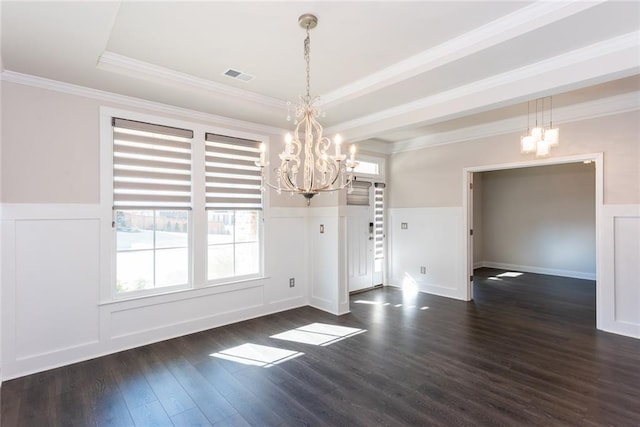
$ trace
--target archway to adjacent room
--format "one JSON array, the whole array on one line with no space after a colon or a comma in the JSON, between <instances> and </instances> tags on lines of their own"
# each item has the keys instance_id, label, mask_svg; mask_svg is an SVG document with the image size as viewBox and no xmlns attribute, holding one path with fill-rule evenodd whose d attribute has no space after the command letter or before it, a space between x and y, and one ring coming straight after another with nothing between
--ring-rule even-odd
<instances>
[{"instance_id":1,"label":"archway to adjacent room","mask_svg":"<svg viewBox=\"0 0 640 427\"><path fill-rule=\"evenodd\" d=\"M474 222L473 217L474 204L473 199L473 189L474 173L487 172L516 169L521 169L539 166L547 166L567 164L572 163L593 162L595 166L595 249L596 308L596 326L601 325L601 309L602 303L598 287L601 279L601 271L602 249L597 237L602 226L601 213L603 202L603 153L595 153L575 156L535 160L513 163L471 167L463 169L463 222L465 239L464 243L463 258L464 265L462 270L467 272L466 300L473 300L474 238L472 231Z\"/></svg>"}]
</instances>

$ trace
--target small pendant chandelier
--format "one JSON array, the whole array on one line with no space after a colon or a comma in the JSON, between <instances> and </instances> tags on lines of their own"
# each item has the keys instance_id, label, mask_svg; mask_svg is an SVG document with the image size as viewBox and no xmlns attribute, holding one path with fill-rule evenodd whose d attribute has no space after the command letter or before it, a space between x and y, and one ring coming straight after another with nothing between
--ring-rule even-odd
<instances>
[{"instance_id":1,"label":"small pendant chandelier","mask_svg":"<svg viewBox=\"0 0 640 427\"><path fill-rule=\"evenodd\" d=\"M535 100L535 128L529 128L530 105L531 101L528 102L528 108L527 117L528 125L527 134L521 136L521 153L526 154L535 152L537 157L542 157L550 154L551 147L559 145L559 128L553 128L552 113L552 98L549 97L550 108L549 109L549 126L545 128L544 121L544 112L545 98ZM539 101L542 105L541 114L541 122L539 127L538 123L538 107Z\"/></svg>"},{"instance_id":2,"label":"small pendant chandelier","mask_svg":"<svg viewBox=\"0 0 640 427\"><path fill-rule=\"evenodd\" d=\"M261 168L263 189L267 186L276 190L279 195L282 191L301 195L306 198L308 206L312 197L319 193L339 190L351 185L353 178L353 171L358 164L355 160L356 146L351 144L349 159L341 150L342 141L339 135L335 136L333 142L334 150L331 154L332 141L328 138L323 136L323 128L317 120L321 111L314 105L319 98L310 96L310 40L309 31L317 26L318 21L315 15L305 14L299 17L298 22L300 26L306 30L306 37L304 41L304 57L306 64L306 95L300 97L300 102L295 108L296 127L292 134L287 134L285 138L285 148L279 156L281 160L280 166L274 169L276 180L275 185L267 182L264 171L268 163L265 159L265 153L266 147L262 143L260 160L255 163Z\"/></svg>"}]
</instances>

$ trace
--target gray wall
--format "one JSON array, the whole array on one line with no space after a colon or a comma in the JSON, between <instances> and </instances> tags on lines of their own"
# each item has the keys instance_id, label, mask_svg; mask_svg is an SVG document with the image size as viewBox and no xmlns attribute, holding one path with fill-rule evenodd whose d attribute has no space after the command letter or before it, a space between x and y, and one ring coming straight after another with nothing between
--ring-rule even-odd
<instances>
[{"instance_id":1,"label":"gray wall","mask_svg":"<svg viewBox=\"0 0 640 427\"><path fill-rule=\"evenodd\" d=\"M474 174L474 199L474 265L498 266L502 265L525 271L589 278L595 278L595 164L572 163L567 164L485 172Z\"/></svg>"}]
</instances>

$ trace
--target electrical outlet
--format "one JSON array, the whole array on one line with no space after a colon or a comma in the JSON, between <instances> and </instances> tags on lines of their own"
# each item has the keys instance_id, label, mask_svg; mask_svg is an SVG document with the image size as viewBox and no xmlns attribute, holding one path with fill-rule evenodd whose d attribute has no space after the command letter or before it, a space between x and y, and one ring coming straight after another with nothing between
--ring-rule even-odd
<instances>
[{"instance_id":1,"label":"electrical outlet","mask_svg":"<svg viewBox=\"0 0 640 427\"><path fill-rule=\"evenodd\" d=\"M295 278L290 278L289 281L289 287L295 287Z\"/></svg>"},{"instance_id":2,"label":"electrical outlet","mask_svg":"<svg viewBox=\"0 0 640 427\"><path fill-rule=\"evenodd\" d=\"M324 233L324 224L320 224L320 233Z\"/></svg>"},{"instance_id":3,"label":"electrical outlet","mask_svg":"<svg viewBox=\"0 0 640 427\"><path fill-rule=\"evenodd\" d=\"M404 222L402 223L401 224L401 229L408 229L408 223Z\"/></svg>"},{"instance_id":4,"label":"electrical outlet","mask_svg":"<svg viewBox=\"0 0 640 427\"><path fill-rule=\"evenodd\" d=\"M422 274L426 274L426 268L425 266L421 266L420 269L420 273Z\"/></svg>"}]
</instances>

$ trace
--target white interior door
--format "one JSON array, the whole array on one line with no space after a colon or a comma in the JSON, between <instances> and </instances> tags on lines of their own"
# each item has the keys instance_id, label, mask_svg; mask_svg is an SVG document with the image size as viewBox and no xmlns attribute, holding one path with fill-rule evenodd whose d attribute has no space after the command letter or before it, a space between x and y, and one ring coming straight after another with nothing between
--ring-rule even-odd
<instances>
[{"instance_id":1,"label":"white interior door","mask_svg":"<svg viewBox=\"0 0 640 427\"><path fill-rule=\"evenodd\" d=\"M348 237L348 257L349 291L351 292L373 287L373 265L374 261L373 254L374 245L373 240L373 224L370 206L348 206L348 217L347 221Z\"/></svg>"},{"instance_id":2,"label":"white interior door","mask_svg":"<svg viewBox=\"0 0 640 427\"><path fill-rule=\"evenodd\" d=\"M359 194L354 195L351 199L353 204L348 204L347 208L348 258L348 271L349 291L352 292L383 284L384 238L385 240L383 195L384 185L376 183L375 190L373 184L360 182Z\"/></svg>"}]
</instances>

